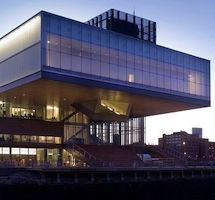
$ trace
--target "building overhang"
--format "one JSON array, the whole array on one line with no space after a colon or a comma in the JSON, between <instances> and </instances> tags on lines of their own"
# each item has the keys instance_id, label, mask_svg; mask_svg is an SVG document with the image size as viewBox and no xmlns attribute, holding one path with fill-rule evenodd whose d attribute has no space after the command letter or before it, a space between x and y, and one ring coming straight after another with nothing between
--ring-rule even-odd
<instances>
[{"instance_id":1,"label":"building overhang","mask_svg":"<svg viewBox=\"0 0 215 200\"><path fill-rule=\"evenodd\" d=\"M131 87L131 86L97 80L93 80L92 78L86 78L48 71L44 70L9 84L0 88L0 100L3 101L9 102L13 105L20 105L28 107L29 105L34 106L38 106L57 105L65 110L70 108L72 104L80 104L91 101L105 100L106 101L122 102L129 105L129 112L128 117L139 117L167 113L210 106L210 101L202 99L194 98L159 92L148 89L141 89L137 87Z\"/></svg>"}]
</instances>

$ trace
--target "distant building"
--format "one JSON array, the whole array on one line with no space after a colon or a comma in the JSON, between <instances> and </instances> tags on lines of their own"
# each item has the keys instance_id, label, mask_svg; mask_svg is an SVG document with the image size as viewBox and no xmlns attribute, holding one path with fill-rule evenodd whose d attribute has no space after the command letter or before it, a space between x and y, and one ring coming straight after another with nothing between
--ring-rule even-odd
<instances>
[{"instance_id":1,"label":"distant building","mask_svg":"<svg viewBox=\"0 0 215 200\"><path fill-rule=\"evenodd\" d=\"M198 128L194 127L196 128L192 128L192 134L200 138L202 138L202 128Z\"/></svg>"},{"instance_id":2,"label":"distant building","mask_svg":"<svg viewBox=\"0 0 215 200\"><path fill-rule=\"evenodd\" d=\"M215 160L215 142L209 142L209 160Z\"/></svg>"},{"instance_id":3,"label":"distant building","mask_svg":"<svg viewBox=\"0 0 215 200\"><path fill-rule=\"evenodd\" d=\"M169 135L163 134L163 138L159 138L159 146L163 151L168 153L168 154L178 158L180 157L189 160L208 160L209 156L209 144L208 139L199 138L198 135L194 134L188 134L188 133L184 131L179 131L181 132L174 132L173 134Z\"/></svg>"}]
</instances>

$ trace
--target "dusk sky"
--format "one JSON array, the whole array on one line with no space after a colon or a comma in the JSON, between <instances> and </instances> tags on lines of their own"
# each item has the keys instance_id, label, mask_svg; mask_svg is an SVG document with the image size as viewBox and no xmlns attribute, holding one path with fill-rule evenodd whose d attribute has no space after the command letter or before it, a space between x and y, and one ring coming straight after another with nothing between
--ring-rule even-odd
<instances>
[{"instance_id":1,"label":"dusk sky","mask_svg":"<svg viewBox=\"0 0 215 200\"><path fill-rule=\"evenodd\" d=\"M208 138L212 141L215 141L215 95L214 91L215 81L214 59L215 53L215 0L81 0L77 1L69 0L8 0L6 1L0 0L0 38L4 35L26 20L40 11L43 10L84 22L89 19L111 8L113 8L133 14L135 10L135 15L152 20L157 22L157 44L204 58L211 60L211 101L212 107L169 114L165 114L146 118L146 137L147 143L157 143L158 137L161 137L163 133L169 134L175 131L185 130L191 134L192 127L203 127L203 137Z\"/></svg>"}]
</instances>

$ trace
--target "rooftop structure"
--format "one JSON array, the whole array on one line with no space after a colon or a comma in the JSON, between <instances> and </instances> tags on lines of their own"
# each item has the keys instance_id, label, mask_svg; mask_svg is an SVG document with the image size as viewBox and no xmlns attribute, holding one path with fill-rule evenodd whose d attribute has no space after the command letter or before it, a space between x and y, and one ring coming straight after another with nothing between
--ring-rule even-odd
<instances>
[{"instance_id":1,"label":"rooftop structure","mask_svg":"<svg viewBox=\"0 0 215 200\"><path fill-rule=\"evenodd\" d=\"M151 42L156 43L156 22L149 20L130 14L120 11L113 9L111 9L99 15L88 21L87 22L88 24L108 30L121 33L124 34L147 41Z\"/></svg>"},{"instance_id":2,"label":"rooftop structure","mask_svg":"<svg viewBox=\"0 0 215 200\"><path fill-rule=\"evenodd\" d=\"M202 128L199 128L195 127L193 128L192 129L192 134L200 138L202 138Z\"/></svg>"}]
</instances>

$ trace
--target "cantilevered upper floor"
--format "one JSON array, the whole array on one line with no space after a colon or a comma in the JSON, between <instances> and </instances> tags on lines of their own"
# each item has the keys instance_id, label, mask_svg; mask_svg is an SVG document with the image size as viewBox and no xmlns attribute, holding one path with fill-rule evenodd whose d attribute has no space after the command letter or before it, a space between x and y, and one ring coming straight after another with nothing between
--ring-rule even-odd
<instances>
[{"instance_id":1,"label":"cantilevered upper floor","mask_svg":"<svg viewBox=\"0 0 215 200\"><path fill-rule=\"evenodd\" d=\"M50 104L59 106L64 105L65 107L73 104L91 102L86 107L94 106L94 110L99 109L98 104L113 111L115 106L119 105L115 113L136 117L188 109L210 106L210 61L174 50L157 45L153 42L146 41L133 36L113 29L109 30L42 11L0 39L0 100L6 102L17 103L28 105L41 105L46 106Z\"/></svg>"}]
</instances>

